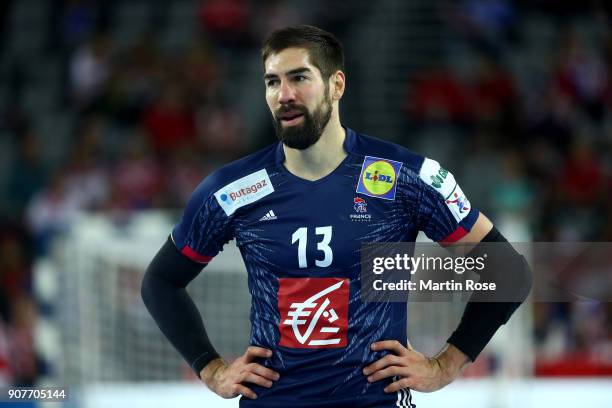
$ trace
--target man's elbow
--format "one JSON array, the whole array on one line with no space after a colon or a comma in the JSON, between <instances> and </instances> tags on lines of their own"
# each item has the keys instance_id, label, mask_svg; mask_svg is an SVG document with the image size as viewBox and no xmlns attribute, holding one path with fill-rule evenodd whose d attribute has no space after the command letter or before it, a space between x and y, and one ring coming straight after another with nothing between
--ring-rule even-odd
<instances>
[{"instance_id":1,"label":"man's elbow","mask_svg":"<svg viewBox=\"0 0 612 408\"><path fill-rule=\"evenodd\" d=\"M183 289L196 277L203 267L203 265L198 264L188 259L178 252L175 247L170 238L169 238L156 254L146 270L141 283L141 296L145 304L148 308L155 302L157 298L162 297L168 293Z\"/></svg>"}]
</instances>

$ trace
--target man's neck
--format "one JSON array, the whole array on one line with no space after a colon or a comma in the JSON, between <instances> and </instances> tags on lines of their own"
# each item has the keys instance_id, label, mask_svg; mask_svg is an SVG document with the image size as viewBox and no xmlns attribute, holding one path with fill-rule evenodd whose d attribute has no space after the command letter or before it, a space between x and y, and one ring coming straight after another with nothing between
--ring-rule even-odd
<instances>
[{"instance_id":1,"label":"man's neck","mask_svg":"<svg viewBox=\"0 0 612 408\"><path fill-rule=\"evenodd\" d=\"M339 120L330 120L319 140L314 144L306 149L302 150L290 148L283 145L285 156L284 164L288 171L297 176L304 179L313 181L324 177L337 168L347 155L343 146L346 135L345 130L340 124Z\"/></svg>"}]
</instances>

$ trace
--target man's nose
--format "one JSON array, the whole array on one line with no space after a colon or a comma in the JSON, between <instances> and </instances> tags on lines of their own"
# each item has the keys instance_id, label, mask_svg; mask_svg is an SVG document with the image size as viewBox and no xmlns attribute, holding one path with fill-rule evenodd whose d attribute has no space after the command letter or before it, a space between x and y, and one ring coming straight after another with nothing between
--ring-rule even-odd
<instances>
[{"instance_id":1,"label":"man's nose","mask_svg":"<svg viewBox=\"0 0 612 408\"><path fill-rule=\"evenodd\" d=\"M278 96L278 102L282 104L294 101L295 99L295 91L293 87L289 83L285 81L281 81L280 88Z\"/></svg>"}]
</instances>

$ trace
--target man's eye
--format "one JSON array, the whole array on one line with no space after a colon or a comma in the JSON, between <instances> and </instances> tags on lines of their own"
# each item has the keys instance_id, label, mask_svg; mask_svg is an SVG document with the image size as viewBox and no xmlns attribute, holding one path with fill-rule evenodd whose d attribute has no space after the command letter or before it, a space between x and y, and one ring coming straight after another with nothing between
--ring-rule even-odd
<instances>
[{"instance_id":1,"label":"man's eye","mask_svg":"<svg viewBox=\"0 0 612 408\"><path fill-rule=\"evenodd\" d=\"M294 80L298 82L300 82L306 79L306 77L302 75L298 75L294 77Z\"/></svg>"},{"instance_id":2,"label":"man's eye","mask_svg":"<svg viewBox=\"0 0 612 408\"><path fill-rule=\"evenodd\" d=\"M269 87L276 86L278 84L278 80L274 79L266 81L266 86Z\"/></svg>"}]
</instances>

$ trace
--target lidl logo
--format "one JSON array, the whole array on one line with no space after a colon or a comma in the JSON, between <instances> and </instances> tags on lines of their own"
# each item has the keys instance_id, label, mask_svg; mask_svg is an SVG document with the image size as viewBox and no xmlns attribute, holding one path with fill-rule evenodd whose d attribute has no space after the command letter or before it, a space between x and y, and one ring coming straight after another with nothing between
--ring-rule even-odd
<instances>
[{"instance_id":1,"label":"lidl logo","mask_svg":"<svg viewBox=\"0 0 612 408\"><path fill-rule=\"evenodd\" d=\"M370 156L366 156L363 164L356 192L370 196L385 199L394 200L396 191L397 179L402 163L390 160Z\"/></svg>"}]
</instances>

